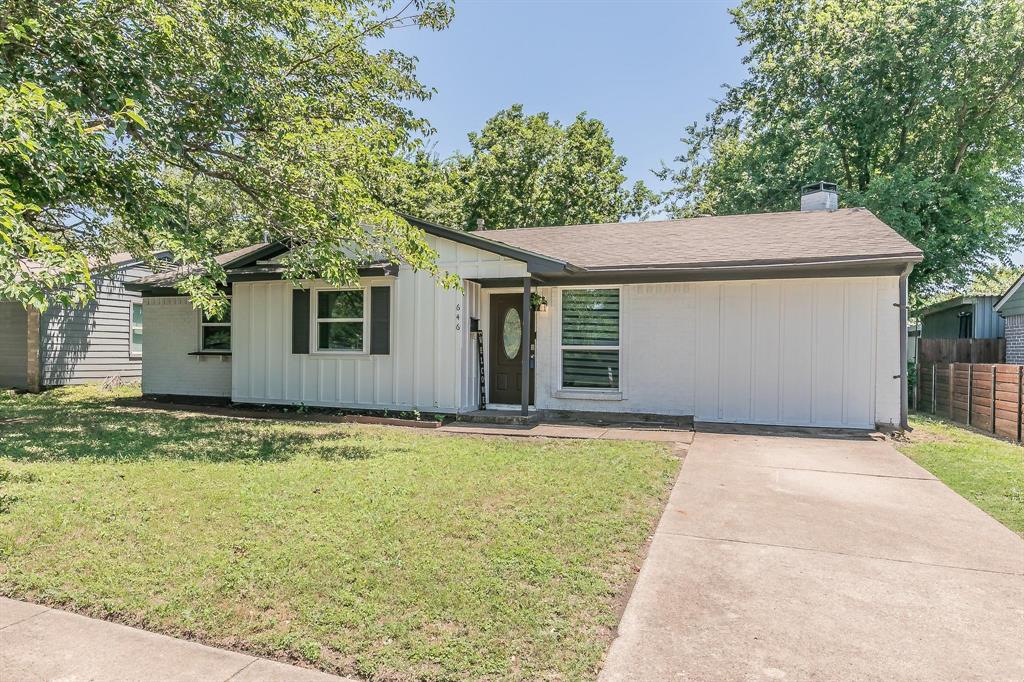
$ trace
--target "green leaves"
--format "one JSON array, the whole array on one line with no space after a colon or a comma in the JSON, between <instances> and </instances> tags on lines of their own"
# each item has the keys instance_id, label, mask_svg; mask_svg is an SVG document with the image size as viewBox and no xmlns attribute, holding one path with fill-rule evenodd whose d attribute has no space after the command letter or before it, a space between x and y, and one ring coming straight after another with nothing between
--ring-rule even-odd
<instances>
[{"instance_id":1,"label":"green leaves","mask_svg":"<svg viewBox=\"0 0 1024 682\"><path fill-rule=\"evenodd\" d=\"M424 240L382 203L393 176L388 172L429 126L410 112L407 101L429 97L430 91L416 80L413 60L395 51L370 51L366 39L406 25L440 30L452 16L448 0L418 0L406 6L372 0L207 0L95 0L59 4L44 0L0 0L0 102L0 181L12 193L6 214L12 223L0 264L8 290L0 294L36 306L41 291L47 300L84 301L77 291L88 291L86 270L69 266L60 270L79 277L50 281L22 267L52 245L74 259L101 262L113 251L129 251L141 259L165 248L179 264L195 266L198 273L179 287L205 309L214 310L223 298L216 287L225 275L213 258L216 253L259 241L264 233L314 257L303 272L324 275L337 285L351 282L361 257L406 262L442 277ZM385 226L368 234L364 224Z\"/></svg>"},{"instance_id":2,"label":"green leaves","mask_svg":"<svg viewBox=\"0 0 1024 682\"><path fill-rule=\"evenodd\" d=\"M130 98L125 98L124 107L119 111L114 113L112 117L115 123L121 122L125 119L128 119L144 129L150 128L146 122L138 112L138 103L134 100Z\"/></svg>"},{"instance_id":3,"label":"green leaves","mask_svg":"<svg viewBox=\"0 0 1024 682\"><path fill-rule=\"evenodd\" d=\"M687 128L684 154L660 174L676 185L667 197L673 214L754 212L797 209L799 185L819 180L838 181L843 205L865 205L926 252L926 259L912 274L912 287L919 293L965 283L976 270L1003 259L1021 244L1024 215L1021 179L1024 155L1024 4L1002 0L917 0L836 2L827 0L746 0L732 12L742 41L749 45L749 77L730 89L704 123Z\"/></svg>"},{"instance_id":4,"label":"green leaves","mask_svg":"<svg viewBox=\"0 0 1024 682\"><path fill-rule=\"evenodd\" d=\"M420 153L407 167L396 198L410 212L431 220L472 230L482 221L486 229L492 229L618 221L628 217L642 217L649 212L657 197L641 182L626 188L623 170L627 159L615 153L614 144L603 123L582 113L567 126L550 119L547 113L527 115L519 104L501 111L486 122L481 132L468 134L472 151L467 155L458 154L442 162Z\"/></svg>"}]
</instances>

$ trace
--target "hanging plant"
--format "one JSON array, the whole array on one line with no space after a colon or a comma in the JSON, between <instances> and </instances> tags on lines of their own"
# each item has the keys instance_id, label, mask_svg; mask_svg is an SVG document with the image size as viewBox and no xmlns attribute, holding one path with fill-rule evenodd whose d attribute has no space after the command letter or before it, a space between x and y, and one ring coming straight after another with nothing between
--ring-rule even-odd
<instances>
[{"instance_id":1,"label":"hanging plant","mask_svg":"<svg viewBox=\"0 0 1024 682\"><path fill-rule=\"evenodd\" d=\"M531 293L531 308L535 311L545 311L547 308L547 299L538 293Z\"/></svg>"}]
</instances>

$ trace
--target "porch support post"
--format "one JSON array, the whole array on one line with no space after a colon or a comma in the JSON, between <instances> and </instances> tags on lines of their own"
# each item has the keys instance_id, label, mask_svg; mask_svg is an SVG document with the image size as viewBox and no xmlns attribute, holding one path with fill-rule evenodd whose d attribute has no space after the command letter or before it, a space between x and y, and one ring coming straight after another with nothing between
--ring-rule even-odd
<instances>
[{"instance_id":1,"label":"porch support post","mask_svg":"<svg viewBox=\"0 0 1024 682\"><path fill-rule=\"evenodd\" d=\"M522 339L521 343L522 369L521 392L521 412L522 416L528 416L530 389L531 337L531 279L528 275L523 280L522 321Z\"/></svg>"}]
</instances>

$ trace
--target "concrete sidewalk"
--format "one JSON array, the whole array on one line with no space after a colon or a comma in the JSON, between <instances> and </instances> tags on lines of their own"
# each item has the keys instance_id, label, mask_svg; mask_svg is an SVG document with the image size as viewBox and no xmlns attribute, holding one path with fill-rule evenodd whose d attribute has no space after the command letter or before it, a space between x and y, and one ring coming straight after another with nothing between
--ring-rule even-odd
<instances>
[{"instance_id":1,"label":"concrete sidewalk","mask_svg":"<svg viewBox=\"0 0 1024 682\"><path fill-rule=\"evenodd\" d=\"M61 680L66 681L141 682L146 681L221 682L336 682L345 679L311 670L203 645L50 608L0 597L0 680L14 682Z\"/></svg>"},{"instance_id":2,"label":"concrete sidewalk","mask_svg":"<svg viewBox=\"0 0 1024 682\"><path fill-rule=\"evenodd\" d=\"M879 438L747 433L705 433L697 431L599 677L604 682L684 680L832 679L883 680L1022 680L1024 671L1024 541Z\"/></svg>"}]
</instances>

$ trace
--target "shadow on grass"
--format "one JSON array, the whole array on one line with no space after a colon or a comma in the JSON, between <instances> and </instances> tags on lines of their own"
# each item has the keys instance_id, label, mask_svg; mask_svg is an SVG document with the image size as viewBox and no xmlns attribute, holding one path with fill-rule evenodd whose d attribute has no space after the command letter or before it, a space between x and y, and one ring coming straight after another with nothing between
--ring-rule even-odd
<instances>
[{"instance_id":1,"label":"shadow on grass","mask_svg":"<svg viewBox=\"0 0 1024 682\"><path fill-rule=\"evenodd\" d=\"M216 462L283 462L301 454L328 460L365 460L381 453L347 434L344 427L322 427L287 425L271 422L247 422L211 417L135 411L117 408L113 399L101 397L93 400L65 400L58 391L36 396L0 397L0 454L12 460L35 461L144 461L158 459L174 459Z\"/></svg>"}]
</instances>

